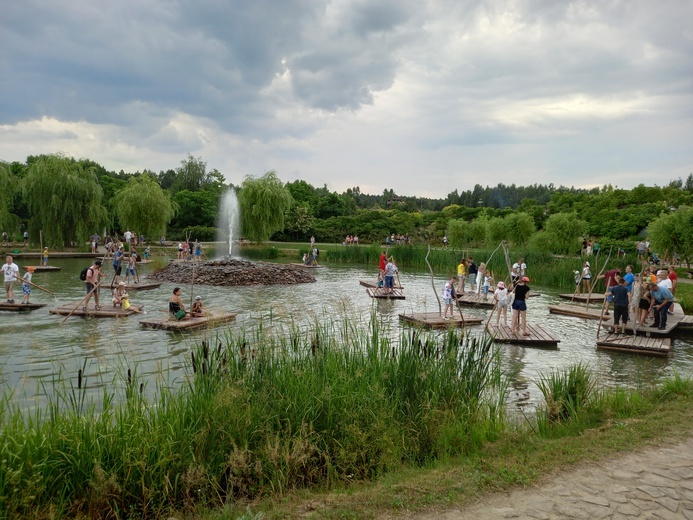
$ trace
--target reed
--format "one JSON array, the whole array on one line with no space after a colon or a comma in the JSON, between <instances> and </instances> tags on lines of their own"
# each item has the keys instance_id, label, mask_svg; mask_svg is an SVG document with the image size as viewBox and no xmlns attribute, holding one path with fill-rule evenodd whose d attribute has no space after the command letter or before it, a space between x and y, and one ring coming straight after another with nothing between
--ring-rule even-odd
<instances>
[{"instance_id":1,"label":"reed","mask_svg":"<svg viewBox=\"0 0 693 520\"><path fill-rule=\"evenodd\" d=\"M339 323L317 319L311 327L294 327L280 334L270 325L236 333L228 332L219 342L198 344L191 352L185 384L176 391L160 383L148 399L136 370L121 373L111 382L98 382L105 390L101 402L85 400L86 376L45 389L49 405L29 411L18 408L7 393L0 402L0 508L9 517L159 517L178 510L190 515L200 507L216 507L243 497L251 498L304 487L329 487L342 482L373 478L401 465L420 465L436 459L473 452L502 431L506 385L500 366L499 354L489 337L471 338L452 331L442 334L407 331L393 342L376 315L365 323L350 319Z\"/></svg>"},{"instance_id":2,"label":"reed","mask_svg":"<svg viewBox=\"0 0 693 520\"><path fill-rule=\"evenodd\" d=\"M239 253L242 257L255 260L262 259L275 259L279 257L279 250L273 246L253 246L244 245L239 248Z\"/></svg>"}]
</instances>

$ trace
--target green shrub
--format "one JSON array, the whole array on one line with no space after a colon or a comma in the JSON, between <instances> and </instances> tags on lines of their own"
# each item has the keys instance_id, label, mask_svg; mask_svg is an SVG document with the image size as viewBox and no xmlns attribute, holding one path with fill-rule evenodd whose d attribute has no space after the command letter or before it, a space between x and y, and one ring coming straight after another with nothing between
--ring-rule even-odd
<instances>
[{"instance_id":1,"label":"green shrub","mask_svg":"<svg viewBox=\"0 0 693 520\"><path fill-rule=\"evenodd\" d=\"M215 227L197 226L191 226L183 229L180 236L184 239L186 237L190 237L190 240L194 242L196 240L202 242L206 242L215 241L218 234L219 229Z\"/></svg>"}]
</instances>

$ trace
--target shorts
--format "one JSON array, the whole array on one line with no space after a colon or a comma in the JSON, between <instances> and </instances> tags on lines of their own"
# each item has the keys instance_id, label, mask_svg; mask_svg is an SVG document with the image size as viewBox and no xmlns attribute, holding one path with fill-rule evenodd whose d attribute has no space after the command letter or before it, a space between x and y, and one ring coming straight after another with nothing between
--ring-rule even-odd
<instances>
[{"instance_id":1,"label":"shorts","mask_svg":"<svg viewBox=\"0 0 693 520\"><path fill-rule=\"evenodd\" d=\"M22 291L24 295L28 295L31 294L31 286L27 284L22 284Z\"/></svg>"},{"instance_id":2,"label":"shorts","mask_svg":"<svg viewBox=\"0 0 693 520\"><path fill-rule=\"evenodd\" d=\"M519 300L515 299L512 305L512 309L514 310L521 311L526 311L527 309L526 302L523 300Z\"/></svg>"},{"instance_id":3,"label":"shorts","mask_svg":"<svg viewBox=\"0 0 693 520\"><path fill-rule=\"evenodd\" d=\"M614 325L618 325L620 321L625 325L628 320L628 306L620 306L614 305Z\"/></svg>"},{"instance_id":4,"label":"shorts","mask_svg":"<svg viewBox=\"0 0 693 520\"><path fill-rule=\"evenodd\" d=\"M126 271L126 276L128 276L130 274L135 275L135 269L133 268L127 268Z\"/></svg>"},{"instance_id":5,"label":"shorts","mask_svg":"<svg viewBox=\"0 0 693 520\"><path fill-rule=\"evenodd\" d=\"M497 306L498 309L507 309L508 305L507 300L505 301L498 301Z\"/></svg>"},{"instance_id":6,"label":"shorts","mask_svg":"<svg viewBox=\"0 0 693 520\"><path fill-rule=\"evenodd\" d=\"M487 286L483 286L483 293L484 295L488 295L489 287Z\"/></svg>"},{"instance_id":7,"label":"shorts","mask_svg":"<svg viewBox=\"0 0 693 520\"><path fill-rule=\"evenodd\" d=\"M452 298L444 298L444 304L447 305L452 305Z\"/></svg>"},{"instance_id":8,"label":"shorts","mask_svg":"<svg viewBox=\"0 0 693 520\"><path fill-rule=\"evenodd\" d=\"M186 313L183 309L176 311L176 313L172 315L173 318L180 321L181 320L186 317Z\"/></svg>"},{"instance_id":9,"label":"shorts","mask_svg":"<svg viewBox=\"0 0 693 520\"><path fill-rule=\"evenodd\" d=\"M122 266L120 265L114 265L114 269L115 273L116 276L120 276L122 271Z\"/></svg>"},{"instance_id":10,"label":"shorts","mask_svg":"<svg viewBox=\"0 0 693 520\"><path fill-rule=\"evenodd\" d=\"M608 294L606 298L606 302L611 303L609 302L613 301L613 294L609 293L611 294Z\"/></svg>"},{"instance_id":11,"label":"shorts","mask_svg":"<svg viewBox=\"0 0 693 520\"><path fill-rule=\"evenodd\" d=\"M9 291L14 287L15 283L14 281L10 282L4 282L4 285L5 291Z\"/></svg>"},{"instance_id":12,"label":"shorts","mask_svg":"<svg viewBox=\"0 0 693 520\"><path fill-rule=\"evenodd\" d=\"M650 301L644 298L639 299L639 303L638 308L642 310L649 310L650 306Z\"/></svg>"},{"instance_id":13,"label":"shorts","mask_svg":"<svg viewBox=\"0 0 693 520\"><path fill-rule=\"evenodd\" d=\"M394 277L392 276L385 276L385 287L388 288L393 288L394 284Z\"/></svg>"},{"instance_id":14,"label":"shorts","mask_svg":"<svg viewBox=\"0 0 693 520\"><path fill-rule=\"evenodd\" d=\"M95 286L95 285L89 282L86 282L85 284L87 293L89 294L90 293L94 290ZM98 291L94 291L95 294Z\"/></svg>"}]
</instances>

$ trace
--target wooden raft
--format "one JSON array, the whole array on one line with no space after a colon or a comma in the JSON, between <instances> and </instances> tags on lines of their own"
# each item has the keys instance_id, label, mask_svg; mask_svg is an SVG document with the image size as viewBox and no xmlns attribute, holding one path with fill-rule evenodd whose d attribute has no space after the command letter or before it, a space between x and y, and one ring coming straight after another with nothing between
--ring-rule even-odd
<instances>
[{"instance_id":1,"label":"wooden raft","mask_svg":"<svg viewBox=\"0 0 693 520\"><path fill-rule=\"evenodd\" d=\"M403 314L398 314L400 321L416 326L431 329L439 329L451 327L463 327L471 325L477 325L482 323L484 319L466 315L463 315L463 320L459 313L454 314L451 318L446 320L439 312L434 311L430 312Z\"/></svg>"},{"instance_id":2,"label":"wooden raft","mask_svg":"<svg viewBox=\"0 0 693 520\"><path fill-rule=\"evenodd\" d=\"M301 263L291 263L288 265L305 268L321 268L324 266L320 265L308 265Z\"/></svg>"},{"instance_id":3,"label":"wooden raft","mask_svg":"<svg viewBox=\"0 0 693 520\"><path fill-rule=\"evenodd\" d=\"M670 338L660 338L640 336L636 336L625 334L609 334L604 338L597 341L597 348L647 355L664 356L668 356L671 349L671 342Z\"/></svg>"},{"instance_id":4,"label":"wooden raft","mask_svg":"<svg viewBox=\"0 0 693 520\"><path fill-rule=\"evenodd\" d=\"M374 282L366 280L360 280L359 282L361 286L363 286L369 288L377 288L377 282ZM394 284L394 288L398 289L402 289L403 287L402 285Z\"/></svg>"},{"instance_id":5,"label":"wooden raft","mask_svg":"<svg viewBox=\"0 0 693 520\"><path fill-rule=\"evenodd\" d=\"M679 321L678 328L681 329L687 330L693 328L693 315L686 315Z\"/></svg>"},{"instance_id":6,"label":"wooden raft","mask_svg":"<svg viewBox=\"0 0 693 520\"><path fill-rule=\"evenodd\" d=\"M62 267L53 266L49 266L38 265L34 266L22 266L23 270L28 270L29 267L33 267L35 272L43 272L60 271Z\"/></svg>"},{"instance_id":7,"label":"wooden raft","mask_svg":"<svg viewBox=\"0 0 693 520\"><path fill-rule=\"evenodd\" d=\"M96 310L94 301L92 297L86 310L83 310L83 305L79 302L72 302L61 306L55 309L50 309L48 313L66 316L70 314L73 316L105 318L112 318L127 317L137 313L143 309L144 305L132 305L126 311L119 307L113 307L109 297L107 303L102 304L100 309Z\"/></svg>"},{"instance_id":8,"label":"wooden raft","mask_svg":"<svg viewBox=\"0 0 693 520\"><path fill-rule=\"evenodd\" d=\"M391 299L404 300L405 296L402 289L394 288L393 287L389 293L385 288L366 288L366 292L371 298L382 299Z\"/></svg>"},{"instance_id":9,"label":"wooden raft","mask_svg":"<svg viewBox=\"0 0 693 520\"><path fill-rule=\"evenodd\" d=\"M555 314L571 316L588 319L593 319L598 320L601 316L601 308L585 308L584 306L565 304L555 305L549 306L549 311L551 314ZM610 316L603 316L602 320L608 320Z\"/></svg>"},{"instance_id":10,"label":"wooden raft","mask_svg":"<svg viewBox=\"0 0 693 520\"><path fill-rule=\"evenodd\" d=\"M141 290L149 290L159 288L162 284L159 282L141 282L137 284L130 282L125 285L126 292L136 291ZM110 287L111 290L117 287L115 284L111 284Z\"/></svg>"},{"instance_id":11,"label":"wooden raft","mask_svg":"<svg viewBox=\"0 0 693 520\"><path fill-rule=\"evenodd\" d=\"M661 330L651 326L653 323L652 317L646 324L637 324L637 334L647 336L665 336L671 334L672 331L679 326L681 321L685 316L682 311L680 305L675 305L674 314L667 316L667 324L665 329ZM635 321L635 313L629 312L629 320L626 327L626 332L632 334L634 329ZM613 306L610 310L610 315L606 316L607 320L603 322L602 327L606 330L613 326Z\"/></svg>"},{"instance_id":12,"label":"wooden raft","mask_svg":"<svg viewBox=\"0 0 693 520\"><path fill-rule=\"evenodd\" d=\"M0 311L12 311L16 312L29 311L41 308L46 306L48 304L42 303L32 303L26 304L16 303L12 303L0 302Z\"/></svg>"},{"instance_id":13,"label":"wooden raft","mask_svg":"<svg viewBox=\"0 0 693 520\"><path fill-rule=\"evenodd\" d=\"M489 294L487 298L483 294L469 293L460 294L456 293L456 300L458 305L475 306L489 308L493 308L495 301L492 294Z\"/></svg>"},{"instance_id":14,"label":"wooden raft","mask_svg":"<svg viewBox=\"0 0 693 520\"><path fill-rule=\"evenodd\" d=\"M530 336L523 336L521 331L512 334L510 327L505 327L501 326L497 327L489 325L488 330L489 334L493 337L494 341L501 343L508 343L521 344L525 346L531 346L535 345L540 346L556 346L561 341L539 325L527 324L527 331Z\"/></svg>"},{"instance_id":15,"label":"wooden raft","mask_svg":"<svg viewBox=\"0 0 693 520\"><path fill-rule=\"evenodd\" d=\"M176 320L169 317L145 319L139 321L141 325L147 328L169 330L190 330L214 326L236 320L236 313L230 312L213 311L202 317L187 317L182 320Z\"/></svg>"},{"instance_id":16,"label":"wooden raft","mask_svg":"<svg viewBox=\"0 0 693 520\"><path fill-rule=\"evenodd\" d=\"M590 296L589 294L579 293L581 294L559 294L558 296L563 299L566 299L581 302L603 302L605 298L604 293L594 293Z\"/></svg>"}]
</instances>

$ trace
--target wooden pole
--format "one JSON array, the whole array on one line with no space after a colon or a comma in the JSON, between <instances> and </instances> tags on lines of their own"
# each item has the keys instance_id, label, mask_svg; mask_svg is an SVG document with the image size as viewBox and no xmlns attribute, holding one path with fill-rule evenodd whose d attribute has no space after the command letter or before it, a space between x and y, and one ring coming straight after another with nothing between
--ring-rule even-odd
<instances>
[{"instance_id":1,"label":"wooden pole","mask_svg":"<svg viewBox=\"0 0 693 520\"><path fill-rule=\"evenodd\" d=\"M439 311L439 318L442 314L442 308L439 296L438 296L434 281L434 276L432 267L428 260L430 253L431 247L429 242L427 253L425 257L425 261L430 270L431 276L431 283L433 290L435 296L438 303Z\"/></svg>"},{"instance_id":2,"label":"wooden pole","mask_svg":"<svg viewBox=\"0 0 693 520\"><path fill-rule=\"evenodd\" d=\"M87 298L93 294L100 288L101 283L100 279L99 281L94 287L75 307L64 319L63 322L65 322L84 302Z\"/></svg>"},{"instance_id":3,"label":"wooden pole","mask_svg":"<svg viewBox=\"0 0 693 520\"><path fill-rule=\"evenodd\" d=\"M39 285L24 279L20 279L22 283L26 283L38 289L48 293L52 295L55 295L55 293L40 286Z\"/></svg>"}]
</instances>

